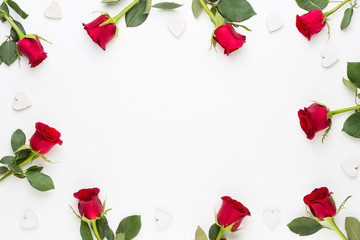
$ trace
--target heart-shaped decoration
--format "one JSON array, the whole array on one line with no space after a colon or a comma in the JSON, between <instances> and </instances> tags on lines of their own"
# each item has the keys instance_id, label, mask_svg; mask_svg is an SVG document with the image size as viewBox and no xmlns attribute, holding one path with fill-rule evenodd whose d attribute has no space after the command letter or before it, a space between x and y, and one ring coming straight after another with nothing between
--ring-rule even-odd
<instances>
[{"instance_id":1,"label":"heart-shaped decoration","mask_svg":"<svg viewBox=\"0 0 360 240\"><path fill-rule=\"evenodd\" d=\"M13 103L13 109L19 111L27 108L31 106L32 105L30 101L27 96L23 93L21 92L17 92L15 96L15 101Z\"/></svg>"},{"instance_id":2,"label":"heart-shaped decoration","mask_svg":"<svg viewBox=\"0 0 360 240\"><path fill-rule=\"evenodd\" d=\"M342 163L341 162L341 167L346 174L350 177L356 177L357 175L360 164L358 160L352 159L350 160L348 160Z\"/></svg>"},{"instance_id":3,"label":"heart-shaped decoration","mask_svg":"<svg viewBox=\"0 0 360 240\"><path fill-rule=\"evenodd\" d=\"M186 27L186 24L184 20L180 20L176 21L169 21L168 24L169 31L176 37L179 38L183 33Z\"/></svg>"},{"instance_id":4,"label":"heart-shaped decoration","mask_svg":"<svg viewBox=\"0 0 360 240\"><path fill-rule=\"evenodd\" d=\"M38 227L39 225L39 223L36 215L33 211L29 210L25 212L24 215L23 219L21 221L20 226L24 229L33 229Z\"/></svg>"},{"instance_id":5,"label":"heart-shaped decoration","mask_svg":"<svg viewBox=\"0 0 360 240\"><path fill-rule=\"evenodd\" d=\"M172 221L172 216L165 212L159 210L155 212L155 225L158 230L162 230L166 228Z\"/></svg>"},{"instance_id":6,"label":"heart-shaped decoration","mask_svg":"<svg viewBox=\"0 0 360 240\"><path fill-rule=\"evenodd\" d=\"M44 15L49 18L52 19L61 19L62 17L62 11L60 6L58 2L56 1L52 1L49 7L44 10Z\"/></svg>"},{"instance_id":7,"label":"heart-shaped decoration","mask_svg":"<svg viewBox=\"0 0 360 240\"><path fill-rule=\"evenodd\" d=\"M327 68L331 66L337 62L338 61L338 57L332 52L330 50L324 49L321 53L321 54L323 58L321 63L323 67Z\"/></svg>"},{"instance_id":8,"label":"heart-shaped decoration","mask_svg":"<svg viewBox=\"0 0 360 240\"><path fill-rule=\"evenodd\" d=\"M269 15L268 17L267 15L267 20L266 20L268 32L272 32L277 30L281 28L284 24L284 20L283 19L278 17L274 15Z\"/></svg>"},{"instance_id":9,"label":"heart-shaped decoration","mask_svg":"<svg viewBox=\"0 0 360 240\"><path fill-rule=\"evenodd\" d=\"M271 229L274 229L277 224L279 223L280 219L280 212L277 210L265 210L263 213L264 222L265 222L267 226Z\"/></svg>"}]
</instances>

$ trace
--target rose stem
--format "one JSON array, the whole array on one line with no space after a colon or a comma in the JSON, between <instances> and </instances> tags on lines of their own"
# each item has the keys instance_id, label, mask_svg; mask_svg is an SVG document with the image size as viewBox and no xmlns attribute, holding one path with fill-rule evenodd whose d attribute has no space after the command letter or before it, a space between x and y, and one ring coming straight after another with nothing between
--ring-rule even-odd
<instances>
[{"instance_id":1,"label":"rose stem","mask_svg":"<svg viewBox=\"0 0 360 240\"><path fill-rule=\"evenodd\" d=\"M115 23L116 24L122 16L126 14L131 8L139 2L139 0L135 0L125 8L117 15L113 18L113 19Z\"/></svg>"},{"instance_id":2,"label":"rose stem","mask_svg":"<svg viewBox=\"0 0 360 240\"><path fill-rule=\"evenodd\" d=\"M330 113L330 117L337 114L349 111L356 110L360 109L360 106L359 105L355 106L347 108L336 110L328 112Z\"/></svg>"},{"instance_id":3,"label":"rose stem","mask_svg":"<svg viewBox=\"0 0 360 240\"><path fill-rule=\"evenodd\" d=\"M90 222L95 235L98 240L102 240L99 234L96 224L96 220L94 219L95 220L91 220Z\"/></svg>"},{"instance_id":4,"label":"rose stem","mask_svg":"<svg viewBox=\"0 0 360 240\"><path fill-rule=\"evenodd\" d=\"M325 219L331 226L332 228L333 226L333 230L338 233L343 240L347 240L347 238L345 236L337 226L333 218L332 217L330 218L325 218Z\"/></svg>"},{"instance_id":5,"label":"rose stem","mask_svg":"<svg viewBox=\"0 0 360 240\"><path fill-rule=\"evenodd\" d=\"M4 10L0 10L2 12L6 15L2 16L5 18L14 29L16 32L20 40L21 39L25 37L25 36L21 31L19 28L6 12Z\"/></svg>"},{"instance_id":6,"label":"rose stem","mask_svg":"<svg viewBox=\"0 0 360 240\"><path fill-rule=\"evenodd\" d=\"M350 0L345 0L343 1L337 6L331 10L327 12L324 13L325 18L326 18L335 12L345 4L348 2L350 2Z\"/></svg>"},{"instance_id":7,"label":"rose stem","mask_svg":"<svg viewBox=\"0 0 360 240\"><path fill-rule=\"evenodd\" d=\"M211 19L212 20L215 25L216 23L215 16L208 7L206 3L205 4L204 0L199 0L200 3L207 14Z\"/></svg>"},{"instance_id":8,"label":"rose stem","mask_svg":"<svg viewBox=\"0 0 360 240\"><path fill-rule=\"evenodd\" d=\"M22 167L23 166L32 160L36 159L34 158L37 157L37 153L31 152L30 156L23 162L20 165L19 163L19 167ZM0 178L0 182L1 182L8 177L14 174L14 172L10 170L4 175L4 176Z\"/></svg>"},{"instance_id":9,"label":"rose stem","mask_svg":"<svg viewBox=\"0 0 360 240\"><path fill-rule=\"evenodd\" d=\"M225 232L225 228L221 227L220 226L220 230L217 236L216 240L221 240L221 238L224 232Z\"/></svg>"}]
</instances>

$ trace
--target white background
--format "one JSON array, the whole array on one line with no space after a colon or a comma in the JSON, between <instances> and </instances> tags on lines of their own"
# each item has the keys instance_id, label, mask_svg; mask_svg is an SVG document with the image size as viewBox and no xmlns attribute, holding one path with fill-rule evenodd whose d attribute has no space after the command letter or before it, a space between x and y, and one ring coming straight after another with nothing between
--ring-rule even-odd
<instances>
[{"instance_id":1,"label":"white background","mask_svg":"<svg viewBox=\"0 0 360 240\"><path fill-rule=\"evenodd\" d=\"M331 38L328 42L326 28L309 42L295 28L295 15L305 13L292 1L279 0L269 1L254 0L250 2L258 14L245 23L253 32L246 32L240 28L236 31L246 35L247 41L242 48L227 57L218 45L217 52L209 49L213 24L204 12L197 20L192 17L190 0L177 0L183 7L173 11L152 10L146 22L138 28L125 28L124 18L118 23L119 35L104 51L89 38L80 23L89 22L99 14L88 14L95 10L108 11L113 17L131 1L122 1L114 6L108 7L96 0L58 0L63 10L63 20L51 20L44 17L43 11L50 4L49 0L17 1L30 15L26 21L21 20L28 33L37 33L55 44L42 43L49 57L35 69L29 68L27 57L9 67L3 63L0 67L0 156L11 154L10 136L19 127L30 137L34 131L35 123L39 121L54 127L62 133L63 145L54 147L47 157L58 164L50 164L36 160L36 164L44 166L44 172L53 178L56 189L43 193L32 189L27 181L12 177L0 184L0 240L38 239L80 239L79 222L68 206L76 207L77 203L72 194L82 188L99 187L101 200L107 199L107 206L113 209L107 216L111 227L115 230L120 220L128 215L141 214L143 226L137 239L166 240L194 239L195 230L199 224L206 232L214 222L214 209L218 210L221 204L220 196L229 195L249 208L252 216L246 220L246 228L228 239L302 239L288 230L286 226L293 218L306 215L302 197L317 187L328 186L338 206L349 194L354 196L335 220L343 231L346 216L360 217L360 197L359 178L350 179L339 166L345 160L360 158L360 141L350 137L341 131L343 123L349 114L338 115L333 118L333 128L322 145L320 133L312 141L308 140L299 125L297 111L315 100L324 103L333 110L354 105L353 93L342 84L342 77L346 77L346 61L359 61L360 20L359 11L355 9L352 25L343 32L339 27L344 8L330 18ZM171 226L159 232L154 226L154 211L161 209L173 215ZM28 208L38 215L40 227L34 230L20 229L20 221ZM264 224L262 214L265 209L278 209L281 213L281 221L273 231ZM33 104L31 108L18 112L12 109L15 93L19 91L25 92ZM176 39L167 29L168 21L185 19L187 27L180 39ZM266 18L270 13L284 19L286 25L277 32L267 33ZM340 60L333 67L325 69L321 65L321 52L328 48L338 55ZM303 239L339 239L335 232L323 229L315 235ZM0 24L0 31L4 40L9 31L8 24Z\"/></svg>"}]
</instances>

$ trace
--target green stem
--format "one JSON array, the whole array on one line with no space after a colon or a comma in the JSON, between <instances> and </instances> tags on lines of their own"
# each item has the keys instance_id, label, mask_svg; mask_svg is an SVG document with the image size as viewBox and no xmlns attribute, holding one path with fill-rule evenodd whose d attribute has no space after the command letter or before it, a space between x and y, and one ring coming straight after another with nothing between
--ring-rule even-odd
<instances>
[{"instance_id":1,"label":"green stem","mask_svg":"<svg viewBox=\"0 0 360 240\"><path fill-rule=\"evenodd\" d=\"M98 240L102 240L99 234L96 224L96 220L94 219L95 220L91 220L90 222L95 235L97 239Z\"/></svg>"},{"instance_id":2,"label":"green stem","mask_svg":"<svg viewBox=\"0 0 360 240\"><path fill-rule=\"evenodd\" d=\"M360 106L358 105L356 106L355 106L347 108L336 110L328 112L330 113L330 117L337 114L347 112L347 111L358 110L360 109Z\"/></svg>"},{"instance_id":3,"label":"green stem","mask_svg":"<svg viewBox=\"0 0 360 240\"><path fill-rule=\"evenodd\" d=\"M37 157L37 153L31 152L31 153L27 159L23 162L20 165L19 163L19 167L22 167L23 166L32 160L36 157ZM8 177L14 174L14 172L10 170L9 170L4 176L0 178L0 182L2 182L4 180Z\"/></svg>"},{"instance_id":4,"label":"green stem","mask_svg":"<svg viewBox=\"0 0 360 240\"><path fill-rule=\"evenodd\" d=\"M216 240L221 240L221 238L224 232L225 232L225 228L221 227L220 226L220 230L217 236Z\"/></svg>"},{"instance_id":5,"label":"green stem","mask_svg":"<svg viewBox=\"0 0 360 240\"><path fill-rule=\"evenodd\" d=\"M125 8L117 15L113 18L113 19L115 23L116 24L122 16L126 14L129 10L139 2L139 0L135 0Z\"/></svg>"},{"instance_id":6,"label":"green stem","mask_svg":"<svg viewBox=\"0 0 360 240\"><path fill-rule=\"evenodd\" d=\"M3 16L9 23L13 28L17 34L20 40L21 39L25 37L25 36L19 28L15 23L13 20L5 11L1 10L1 11L6 14Z\"/></svg>"},{"instance_id":7,"label":"green stem","mask_svg":"<svg viewBox=\"0 0 360 240\"><path fill-rule=\"evenodd\" d=\"M331 10L327 12L324 13L325 18L326 18L335 12L344 5L348 2L350 2L350 0L345 0L343 1L337 6Z\"/></svg>"},{"instance_id":8,"label":"green stem","mask_svg":"<svg viewBox=\"0 0 360 240\"><path fill-rule=\"evenodd\" d=\"M212 20L215 25L216 23L216 21L215 16L208 7L204 0L199 0L200 3L207 14L211 19Z\"/></svg>"},{"instance_id":9,"label":"green stem","mask_svg":"<svg viewBox=\"0 0 360 240\"><path fill-rule=\"evenodd\" d=\"M333 218L332 217L330 218L325 218L326 221L330 224L334 231L338 233L340 237L344 240L348 240L347 239L345 236L337 226Z\"/></svg>"}]
</instances>

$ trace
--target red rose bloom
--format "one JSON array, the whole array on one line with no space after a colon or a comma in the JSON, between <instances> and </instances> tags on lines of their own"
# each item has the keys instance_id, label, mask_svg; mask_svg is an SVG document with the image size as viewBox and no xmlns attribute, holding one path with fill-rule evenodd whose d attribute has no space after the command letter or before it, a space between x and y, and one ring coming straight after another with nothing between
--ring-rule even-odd
<instances>
[{"instance_id":1,"label":"red rose bloom","mask_svg":"<svg viewBox=\"0 0 360 240\"><path fill-rule=\"evenodd\" d=\"M314 216L321 220L323 220L328 217L333 217L336 213L336 207L333 201L330 196L333 193L329 193L329 190L325 187L320 187L322 188L317 188L314 190L309 194L304 197L304 203L309 207L311 211Z\"/></svg>"},{"instance_id":2,"label":"red rose bloom","mask_svg":"<svg viewBox=\"0 0 360 240\"><path fill-rule=\"evenodd\" d=\"M246 37L236 32L231 24L227 23L217 28L214 32L214 40L221 45L224 49L224 54L228 55L232 52L242 47L243 43L245 43Z\"/></svg>"},{"instance_id":3,"label":"red rose bloom","mask_svg":"<svg viewBox=\"0 0 360 240\"><path fill-rule=\"evenodd\" d=\"M21 54L26 56L29 60L29 64L30 64L32 68L40 64L47 57L47 53L45 53L40 41L36 38L37 39L29 38L25 37L18 41L18 49Z\"/></svg>"},{"instance_id":4,"label":"red rose bloom","mask_svg":"<svg viewBox=\"0 0 360 240\"><path fill-rule=\"evenodd\" d=\"M225 228L226 227L231 225L234 224L232 228L231 227L231 231L235 231L240 225L245 216L249 216L251 215L248 209L239 202L227 196L225 196L221 198L223 201L222 205L218 213L217 214L217 220L219 225Z\"/></svg>"},{"instance_id":5,"label":"red rose bloom","mask_svg":"<svg viewBox=\"0 0 360 240\"><path fill-rule=\"evenodd\" d=\"M60 140L61 134L54 128L50 127L47 125L40 122L39 122L35 124L36 130L36 131L33 135L30 140L30 145L33 150L40 153L40 154L44 154L48 153L55 144L59 144L60 145L62 144L62 140Z\"/></svg>"},{"instance_id":6,"label":"red rose bloom","mask_svg":"<svg viewBox=\"0 0 360 240\"><path fill-rule=\"evenodd\" d=\"M311 37L315 34L321 31L325 25L324 17L323 13L319 10L313 10L302 16L297 15L296 18L296 26L301 34L303 34L310 41Z\"/></svg>"},{"instance_id":7,"label":"red rose bloom","mask_svg":"<svg viewBox=\"0 0 360 240\"><path fill-rule=\"evenodd\" d=\"M101 202L99 198L98 197L98 193L101 191L97 188L93 188L89 189L82 189L72 195L79 200L78 207L81 216L85 216L86 218L91 220L95 219L101 215L103 211L103 207Z\"/></svg>"},{"instance_id":8,"label":"red rose bloom","mask_svg":"<svg viewBox=\"0 0 360 240\"><path fill-rule=\"evenodd\" d=\"M101 24L109 19L109 15L103 14L91 22L87 24L83 24L84 28L95 43L96 43L104 50L105 50L107 43L111 41L114 37L116 32L116 28L117 28L115 24L111 23L105 25L99 26Z\"/></svg>"},{"instance_id":9,"label":"red rose bloom","mask_svg":"<svg viewBox=\"0 0 360 240\"><path fill-rule=\"evenodd\" d=\"M313 139L315 135L315 133L321 130L326 129L330 124L332 119L328 119L327 114L329 110L324 106L320 105L316 103L313 103L313 104L303 110L299 110L298 112L298 116L300 120L300 123L301 127L306 134L308 139Z\"/></svg>"}]
</instances>

